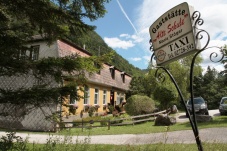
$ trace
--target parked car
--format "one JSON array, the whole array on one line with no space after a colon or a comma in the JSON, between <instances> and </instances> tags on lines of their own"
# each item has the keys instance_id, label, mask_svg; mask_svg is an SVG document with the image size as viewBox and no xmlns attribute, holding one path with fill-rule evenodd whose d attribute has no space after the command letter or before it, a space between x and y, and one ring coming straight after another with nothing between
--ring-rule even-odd
<instances>
[{"instance_id":1,"label":"parked car","mask_svg":"<svg viewBox=\"0 0 227 151\"><path fill-rule=\"evenodd\" d=\"M219 109L220 115L223 115L227 113L227 97L222 97L221 101L220 102Z\"/></svg>"},{"instance_id":2,"label":"parked car","mask_svg":"<svg viewBox=\"0 0 227 151\"><path fill-rule=\"evenodd\" d=\"M207 102L201 97L196 97L193 99L194 103L194 109L196 114L202 114L209 115L207 104ZM190 114L192 114L192 104L191 99L189 99L186 104L188 111L189 109ZM187 113L186 116L188 116Z\"/></svg>"}]
</instances>

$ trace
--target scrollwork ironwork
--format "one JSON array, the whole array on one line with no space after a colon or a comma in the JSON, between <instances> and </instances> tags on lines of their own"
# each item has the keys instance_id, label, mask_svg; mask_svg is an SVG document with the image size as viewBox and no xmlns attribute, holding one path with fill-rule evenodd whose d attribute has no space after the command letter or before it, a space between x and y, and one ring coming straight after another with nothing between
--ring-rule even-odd
<instances>
[{"instance_id":1,"label":"scrollwork ironwork","mask_svg":"<svg viewBox=\"0 0 227 151\"><path fill-rule=\"evenodd\" d=\"M201 16L200 12L198 11L194 11L192 15L192 20L194 21L194 25L192 26L196 27L198 24L199 26L203 25L204 21L204 20L200 18Z\"/></svg>"},{"instance_id":2,"label":"scrollwork ironwork","mask_svg":"<svg viewBox=\"0 0 227 151\"><path fill-rule=\"evenodd\" d=\"M196 34L195 32L196 43L197 42L203 39L204 37L204 33L205 33L207 37L207 41L203 47L199 49L199 52L203 51L208 45L210 41L210 37L209 33L205 30L201 29L199 29L195 27L196 31L195 29ZM196 45L201 45L197 43Z\"/></svg>"},{"instance_id":3,"label":"scrollwork ironwork","mask_svg":"<svg viewBox=\"0 0 227 151\"><path fill-rule=\"evenodd\" d=\"M158 67L155 73L155 77L158 82L164 82L166 78L164 73L163 72L159 72L161 68L162 69L164 68L162 67Z\"/></svg>"},{"instance_id":4,"label":"scrollwork ironwork","mask_svg":"<svg viewBox=\"0 0 227 151\"><path fill-rule=\"evenodd\" d=\"M149 41L150 47L150 51L153 51L153 46L151 38Z\"/></svg>"},{"instance_id":5,"label":"scrollwork ironwork","mask_svg":"<svg viewBox=\"0 0 227 151\"><path fill-rule=\"evenodd\" d=\"M211 48L218 48L220 52L220 54L216 52L212 52L210 55L210 60L215 63L221 62L224 58L225 51L227 50L226 48L221 47L217 47L213 46L215 47L208 47ZM220 58L219 59L215 61L214 59L219 57L220 55Z\"/></svg>"}]
</instances>

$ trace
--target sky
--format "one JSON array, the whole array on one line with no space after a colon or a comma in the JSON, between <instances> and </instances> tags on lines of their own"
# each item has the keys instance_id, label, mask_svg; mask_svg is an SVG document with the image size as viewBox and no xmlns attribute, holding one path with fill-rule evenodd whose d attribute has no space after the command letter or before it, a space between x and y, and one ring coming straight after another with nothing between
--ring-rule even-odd
<instances>
[{"instance_id":1,"label":"sky","mask_svg":"<svg viewBox=\"0 0 227 151\"><path fill-rule=\"evenodd\" d=\"M218 50L213 48L215 46L221 47L227 44L227 21L226 17L227 13L227 0L187 0L183 1L177 0L133 0L112 0L105 5L107 12L104 17L92 22L86 23L96 26L96 32L101 36L108 46L115 50L117 53L127 60L136 67L143 69L147 69L152 53L149 48L150 48L149 39L150 41L149 27L163 14L170 9L183 2L187 2L191 6L193 6L195 11L199 11L201 13L201 17L204 21L203 25L198 28L203 29L209 33L210 37L210 41L208 47L209 49L203 51L201 54L203 61L201 65L205 72L208 66L214 67L216 70L220 71L224 69L223 64L218 63L214 63L209 59L212 52L218 52ZM201 41L201 45L205 44L205 39Z\"/></svg>"}]
</instances>

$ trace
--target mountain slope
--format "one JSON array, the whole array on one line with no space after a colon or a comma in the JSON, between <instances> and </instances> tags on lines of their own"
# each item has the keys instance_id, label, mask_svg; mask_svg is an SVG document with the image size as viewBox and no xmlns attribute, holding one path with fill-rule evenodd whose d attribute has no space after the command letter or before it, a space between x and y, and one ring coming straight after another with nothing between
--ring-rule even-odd
<instances>
[{"instance_id":1,"label":"mountain slope","mask_svg":"<svg viewBox=\"0 0 227 151\"><path fill-rule=\"evenodd\" d=\"M113 65L119 69L133 76L136 76L142 74L143 72L142 70L136 67L131 64L125 59L121 56L114 50L108 46L100 36L94 31L90 32L89 32L85 35L79 37L75 36L71 36L69 37L72 42L83 48L85 47L85 49L94 55L100 55L108 53L111 51L115 52L113 59L109 63Z\"/></svg>"}]
</instances>

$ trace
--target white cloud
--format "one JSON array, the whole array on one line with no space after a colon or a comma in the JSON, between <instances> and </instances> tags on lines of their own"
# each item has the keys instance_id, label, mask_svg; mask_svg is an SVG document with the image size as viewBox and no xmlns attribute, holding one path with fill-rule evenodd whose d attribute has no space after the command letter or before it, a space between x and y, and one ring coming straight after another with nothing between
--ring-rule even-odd
<instances>
[{"instance_id":1,"label":"white cloud","mask_svg":"<svg viewBox=\"0 0 227 151\"><path fill-rule=\"evenodd\" d=\"M134 46L135 45L131 40L125 41L127 40L122 40L118 38L114 37L116 38L112 38L104 37L105 44L106 42L107 44L107 45L113 48L116 48L127 49Z\"/></svg>"},{"instance_id":2,"label":"white cloud","mask_svg":"<svg viewBox=\"0 0 227 151\"><path fill-rule=\"evenodd\" d=\"M104 37L104 41L108 44L107 45L113 48L117 48L128 49L135 46L137 43L141 43L143 40L144 39L136 35L122 34L118 36L120 37L118 38L119 37L107 38L109 37Z\"/></svg>"},{"instance_id":3,"label":"white cloud","mask_svg":"<svg viewBox=\"0 0 227 151\"><path fill-rule=\"evenodd\" d=\"M130 35L128 34L121 34L120 37L130 38Z\"/></svg>"},{"instance_id":4,"label":"white cloud","mask_svg":"<svg viewBox=\"0 0 227 151\"><path fill-rule=\"evenodd\" d=\"M130 58L131 60L136 61L140 61L142 59L138 57L134 58Z\"/></svg>"},{"instance_id":5,"label":"white cloud","mask_svg":"<svg viewBox=\"0 0 227 151\"><path fill-rule=\"evenodd\" d=\"M143 56L143 57L146 61L150 61L151 57L152 56Z\"/></svg>"}]
</instances>

